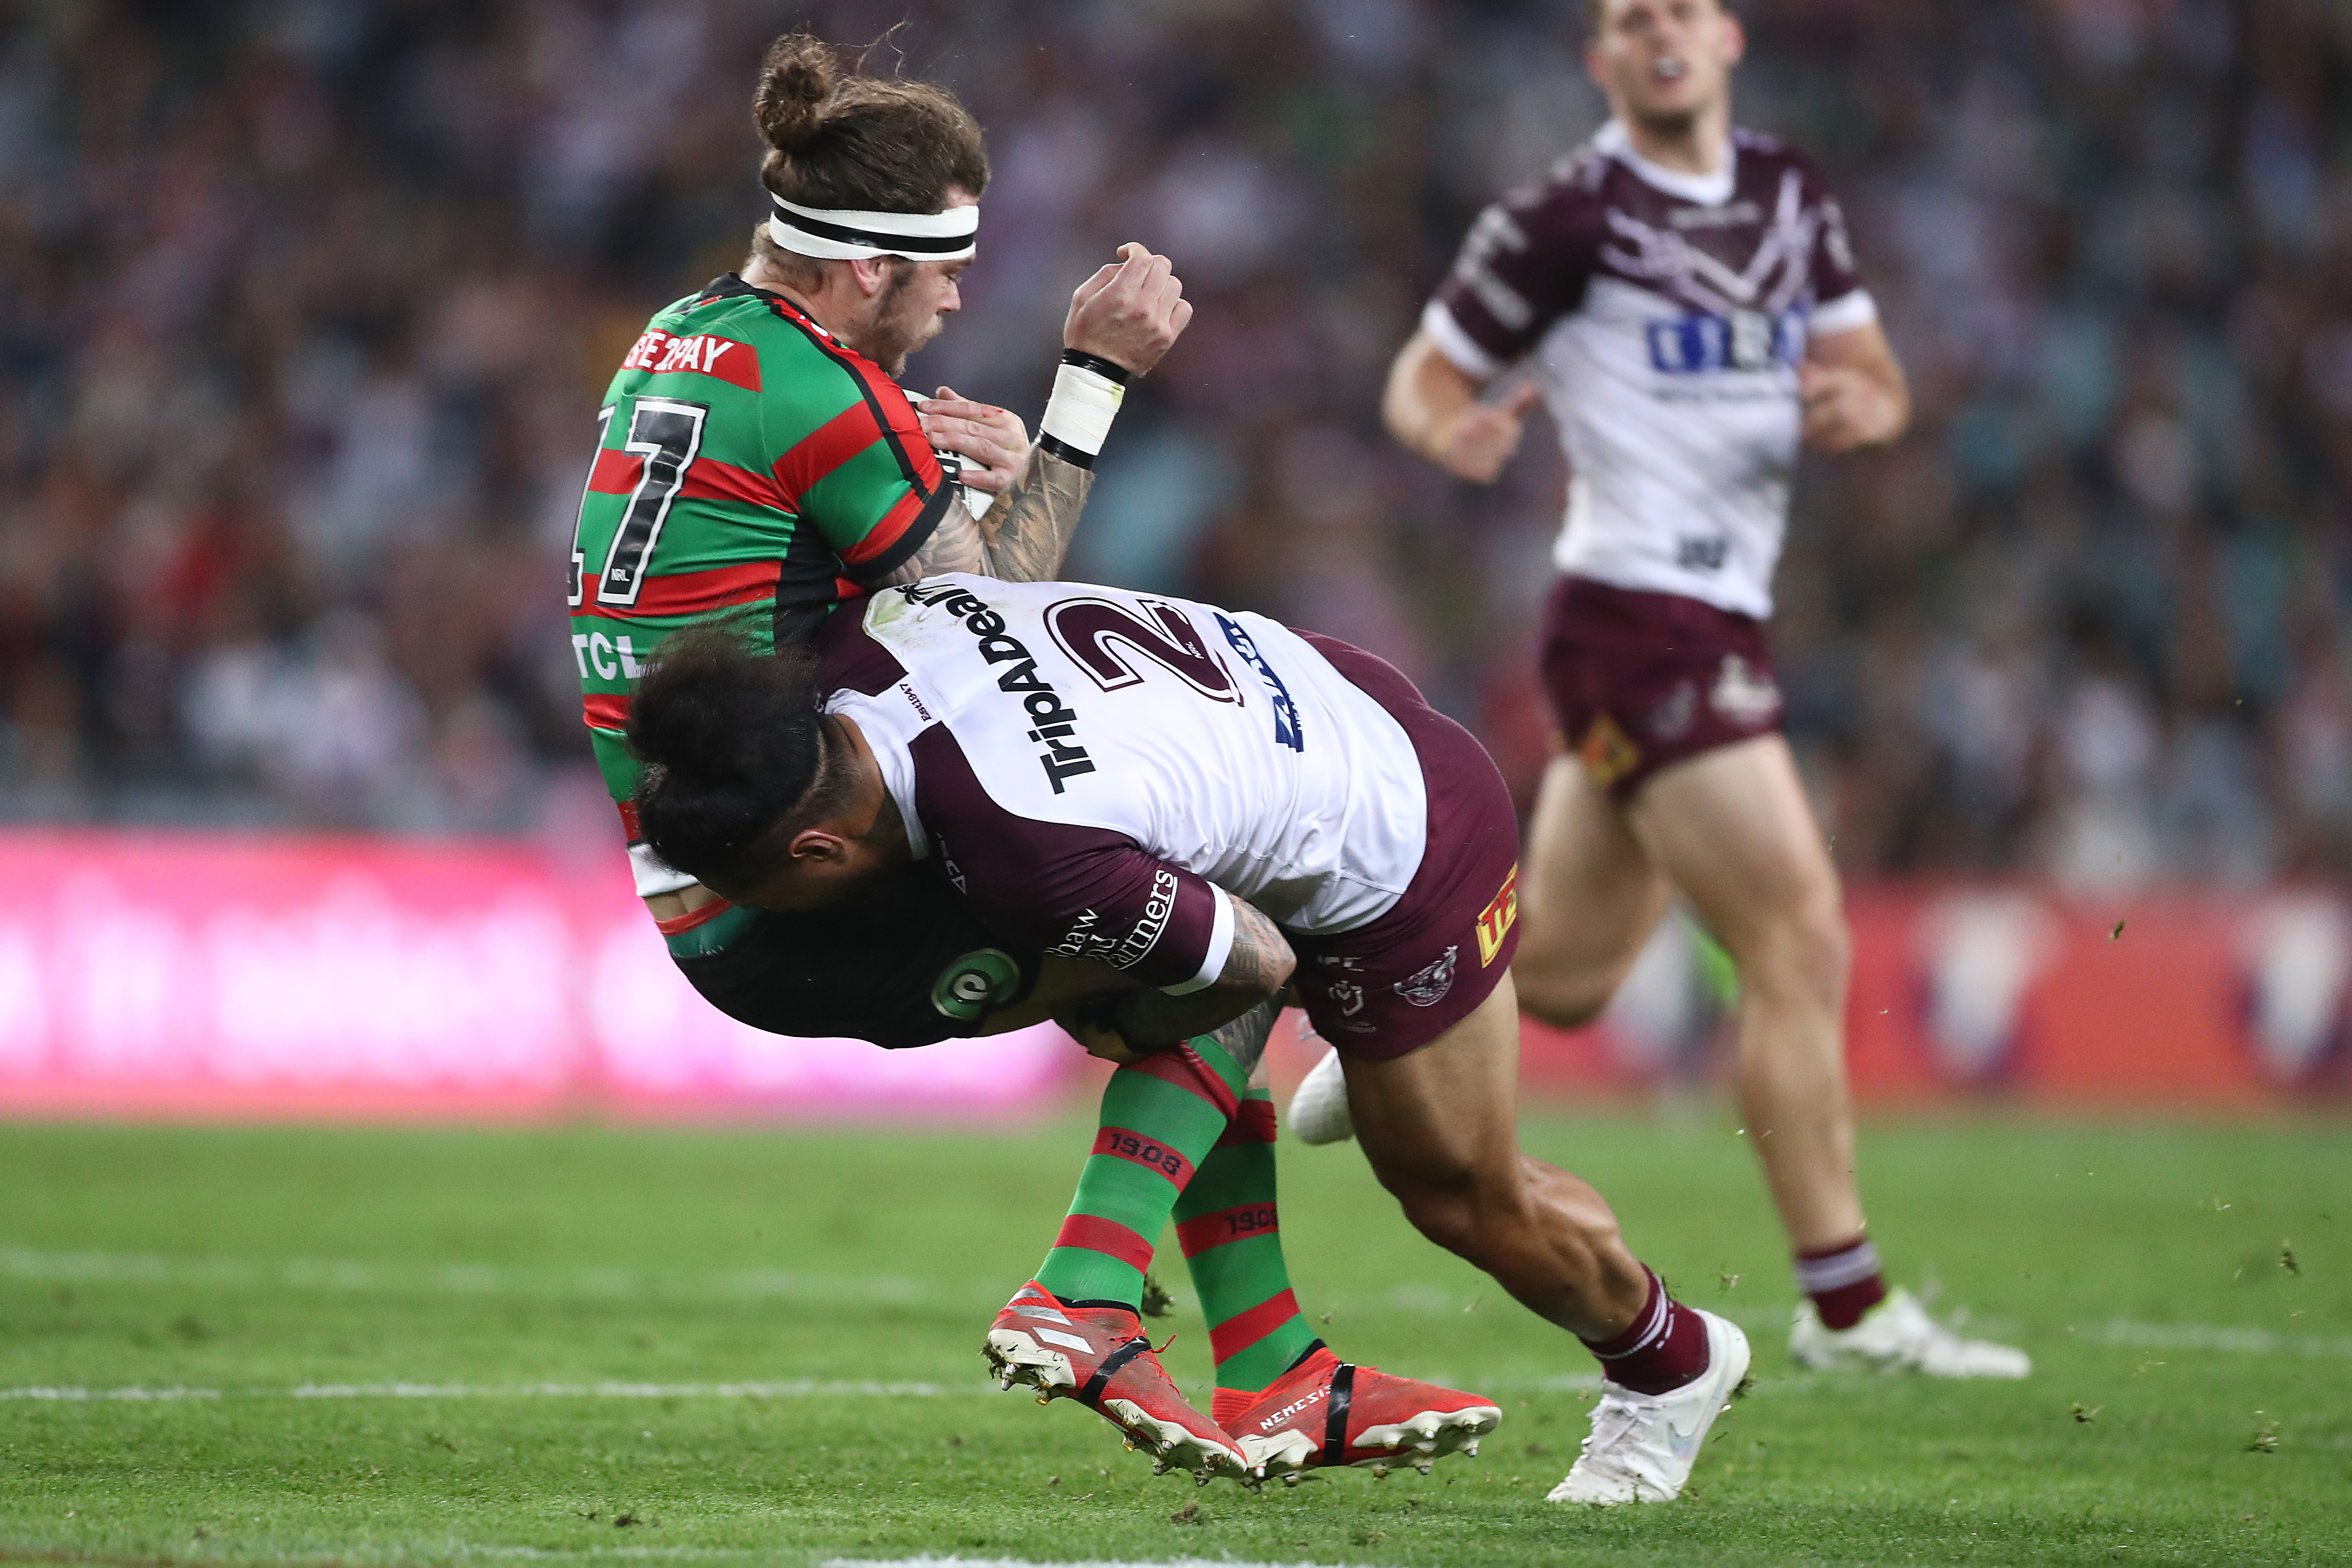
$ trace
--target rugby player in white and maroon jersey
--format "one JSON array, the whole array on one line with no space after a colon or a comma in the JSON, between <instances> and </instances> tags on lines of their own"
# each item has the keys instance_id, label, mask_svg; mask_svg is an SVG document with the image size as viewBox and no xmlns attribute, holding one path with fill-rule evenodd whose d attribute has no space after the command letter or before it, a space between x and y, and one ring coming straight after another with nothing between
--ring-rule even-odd
<instances>
[{"instance_id":1,"label":"rugby player in white and maroon jersey","mask_svg":"<svg viewBox=\"0 0 2352 1568\"><path fill-rule=\"evenodd\" d=\"M2018 1350L1960 1338L1883 1279L1858 1194L1842 1033L1849 946L1837 876L1780 729L1783 711L1764 637L1799 445L1837 454L1896 440L1909 421L1906 384L1856 271L1841 211L1809 158L1773 139L1731 127L1729 77L1745 47L1741 24L1718 0L1591 0L1587 67L1610 100L1613 119L1546 177L1486 208L1391 372L1383 415L1399 441L1459 479L1490 482L1517 447L1524 415L1540 400L1557 425L1572 475L1542 648L1543 679L1570 752L1549 764L1530 827L1515 977L1528 1011L1564 1026L1588 1022L1605 1007L1678 890L1738 963L1738 1088L1745 1127L1791 1241L1807 1301L1791 1328L1794 1358L1806 1366L1868 1365L1958 1376L2025 1376L2031 1364ZM1293 1103L1296 1125L1335 1071L1326 1063Z\"/></svg>"},{"instance_id":2,"label":"rugby player in white and maroon jersey","mask_svg":"<svg viewBox=\"0 0 2352 1568\"><path fill-rule=\"evenodd\" d=\"M1044 1011L1129 1073L1195 1080L1208 1035L1296 988L1310 1020L1345 1053L1348 1093L1369 1162L1423 1235L1478 1265L1528 1308L1582 1339L1610 1379L1581 1454L1553 1500L1608 1504L1674 1499L1749 1363L1746 1339L1731 1322L1677 1302L1628 1247L1601 1196L1579 1178L1521 1154L1515 1127L1518 1013L1511 982L1517 827L1502 779L1473 736L1427 706L1402 674L1363 651L1244 613L1078 584L1012 584L953 574L885 591L828 620L805 655L761 658L718 626L668 643L635 692L628 738L649 766L635 798L646 838L662 858L741 905L764 909L832 909L887 876L941 877L992 934L1061 959L1060 974L991 1024L1014 1026ZM1151 1433L1162 1457L1210 1475L1223 1454L1255 1477L1316 1463L1423 1463L1493 1428L1498 1405L1340 1362L1318 1346L1228 1427ZM1033 1280L996 1319L986 1352L1002 1377L1095 1402L1137 1367L1165 1379L1123 1307L1113 1356L1080 1303ZM1141 1154L1161 1172L1156 1209L1124 1212L1156 1235L1189 1175L1187 1158L1163 1142ZM1131 1127L1106 1121L1097 1148L1140 1142Z\"/></svg>"}]
</instances>

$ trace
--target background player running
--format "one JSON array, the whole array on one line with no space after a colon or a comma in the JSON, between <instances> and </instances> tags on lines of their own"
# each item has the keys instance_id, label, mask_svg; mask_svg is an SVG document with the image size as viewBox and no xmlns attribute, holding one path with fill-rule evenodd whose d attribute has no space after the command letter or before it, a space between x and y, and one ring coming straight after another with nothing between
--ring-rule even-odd
<instances>
[{"instance_id":1,"label":"background player running","mask_svg":"<svg viewBox=\"0 0 2352 1568\"><path fill-rule=\"evenodd\" d=\"M1780 732L1782 707L1763 636L1799 440L1832 454L1895 440L1909 419L1906 383L1856 273L1840 209L1807 157L1729 123L1729 74L1745 47L1740 24L1716 0L1594 0L1587 63L1614 114L1588 147L1483 214L1391 374L1384 413L1398 440L1463 479L1490 481L1517 446L1524 413L1541 399L1557 423L1572 475L1542 652L1545 686L1573 755L1551 763L1536 809L1521 900L1526 932L1514 971L1527 1007L1554 1024L1581 1025L1604 1008L1678 889L1737 961L1740 983L1738 1082L1743 1121L1792 1243L1805 1292L1790 1343L1802 1364L1909 1367L1948 1375L2025 1375L2023 1352L1955 1336L1905 1291L1886 1292L1857 1192L1842 1026L1848 948L1837 877ZM1480 391L1524 362L1532 378L1490 403Z\"/></svg>"},{"instance_id":2,"label":"background player running","mask_svg":"<svg viewBox=\"0 0 2352 1568\"><path fill-rule=\"evenodd\" d=\"M628 830L637 883L682 970L713 1005L747 1022L789 1033L922 1043L970 1026L933 1005L945 969L985 942L952 900L923 883L820 922L738 910L655 859L637 839L629 802L639 768L623 741L631 683L666 636L715 610L740 615L761 647L804 640L844 593L948 569L1036 578L1056 570L1088 491L1090 469L1125 378L1150 371L1181 331L1192 311L1167 261L1133 244L1076 290L1065 329L1065 365L1045 437L1031 447L1016 417L940 391L923 426L895 376L959 306L958 276L971 260L988 163L978 126L950 94L926 83L845 73L822 41L798 33L777 38L765 57L752 110L767 151L760 172L772 205L743 268L656 312L613 379L600 415L602 436L580 508L568 588L585 713L599 764ZM1003 967L965 973L966 983L1015 991L1023 976ZM999 495L977 518L961 477ZM971 461L950 473L933 443Z\"/></svg>"},{"instance_id":3,"label":"background player running","mask_svg":"<svg viewBox=\"0 0 2352 1568\"><path fill-rule=\"evenodd\" d=\"M1748 1349L1736 1325L1678 1304L1625 1247L1609 1206L1587 1183L1519 1153L1516 1130L1517 1003L1510 979L1517 832L1507 790L1483 749L1378 658L1256 616L1075 584L1012 584L953 575L875 595L862 615L836 614L814 644L817 663L748 654L720 629L695 637L656 665L639 689L628 737L650 766L636 797L645 832L663 858L747 906L821 910L910 863L937 868L992 929L1096 971L1086 994L1045 999L1090 1047L1214 1092L1184 1058L1207 1055L1197 1037L1265 1006L1295 981L1309 1015L1343 1052L1355 1121L1374 1170L1423 1234L1482 1267L1526 1306L1581 1337L1611 1373L1582 1456L1553 1498L1598 1503L1670 1499L1681 1489L1706 1428L1746 1373ZM992 1360L1053 1388L1138 1368L1165 1384L1129 1313L1111 1325L1034 1282L1010 1303L989 1337ZM1233 1449L1255 1465L1289 1432L1339 1425L1353 1391L1336 1363L1313 1367ZM1220 1432L1192 1416L1164 1441L1181 1462L1215 1466ZM1462 1439L1500 1418L1490 1405L1429 1413ZM1198 1150L1164 1144L1139 1155L1178 1179Z\"/></svg>"}]
</instances>

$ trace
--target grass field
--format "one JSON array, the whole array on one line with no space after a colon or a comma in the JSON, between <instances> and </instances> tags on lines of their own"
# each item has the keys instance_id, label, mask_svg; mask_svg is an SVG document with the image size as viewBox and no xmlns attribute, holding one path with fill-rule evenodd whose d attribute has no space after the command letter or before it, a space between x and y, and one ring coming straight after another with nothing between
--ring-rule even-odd
<instances>
[{"instance_id":1,"label":"grass field","mask_svg":"<svg viewBox=\"0 0 2352 1568\"><path fill-rule=\"evenodd\" d=\"M1865 1135L1865 1170L1882 1247L1898 1274L2036 1355L2032 1382L1988 1386L1793 1375L1784 1353L1789 1272L1743 1142L1728 1124L1535 1118L1529 1147L1590 1174L1617 1202L1633 1244L1690 1299L1739 1317L1758 1341L1758 1387L1722 1424L1684 1501L1643 1510L1565 1510L1541 1501L1576 1452L1591 1362L1403 1226L1349 1148L1282 1150L1286 1224L1300 1295L1340 1353L1489 1392L1507 1412L1482 1458L1379 1479L1353 1471L1256 1495L1150 1475L1093 1415L987 1389L975 1351L989 1318L1046 1244L1085 1138L1074 1125L987 1137L925 1131L470 1131L0 1127L0 1557L100 1562L424 1563L605 1558L793 1563L933 1556L1379 1563L2339 1563L2352 1559L2352 1147L2342 1125L2200 1128L1969 1121L1879 1124ZM1171 1372L1205 1384L1207 1348L1170 1241L1161 1253L1178 1294Z\"/></svg>"}]
</instances>

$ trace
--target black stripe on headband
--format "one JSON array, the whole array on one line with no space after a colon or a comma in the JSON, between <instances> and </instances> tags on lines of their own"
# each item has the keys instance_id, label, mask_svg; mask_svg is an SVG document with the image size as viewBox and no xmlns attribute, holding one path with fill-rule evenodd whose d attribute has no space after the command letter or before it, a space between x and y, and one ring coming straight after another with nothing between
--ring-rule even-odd
<instances>
[{"instance_id":1,"label":"black stripe on headband","mask_svg":"<svg viewBox=\"0 0 2352 1568\"><path fill-rule=\"evenodd\" d=\"M839 226L792 211L772 197L776 220L784 226L819 238L908 255L948 255L973 247L974 236L919 237L880 233Z\"/></svg>"}]
</instances>

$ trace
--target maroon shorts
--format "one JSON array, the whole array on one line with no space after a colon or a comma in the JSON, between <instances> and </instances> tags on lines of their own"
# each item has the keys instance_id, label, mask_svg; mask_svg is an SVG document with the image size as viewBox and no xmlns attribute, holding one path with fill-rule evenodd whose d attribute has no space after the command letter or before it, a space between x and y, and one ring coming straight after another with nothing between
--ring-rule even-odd
<instances>
[{"instance_id":1,"label":"maroon shorts","mask_svg":"<svg viewBox=\"0 0 2352 1568\"><path fill-rule=\"evenodd\" d=\"M1556 583L1547 604L1541 665L1543 682L1567 742L1595 782L1622 804L1658 771L1701 752L1779 731L1784 709L1759 620L1682 595L1627 589L1565 574Z\"/></svg>"},{"instance_id":2,"label":"maroon shorts","mask_svg":"<svg viewBox=\"0 0 2352 1568\"><path fill-rule=\"evenodd\" d=\"M1298 962L1295 981L1309 1021L1339 1051L1360 1058L1388 1060L1431 1043L1487 999L1507 970L1516 944L1517 825L1507 788L1486 752L1466 730L1429 707L1408 679L1379 658L1328 637L1302 633L1349 682L1369 694L1397 720L1412 741L1423 772L1427 805L1426 843L1421 864L1396 905L1368 925L1329 936L1290 936Z\"/></svg>"}]
</instances>

